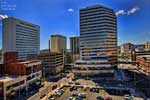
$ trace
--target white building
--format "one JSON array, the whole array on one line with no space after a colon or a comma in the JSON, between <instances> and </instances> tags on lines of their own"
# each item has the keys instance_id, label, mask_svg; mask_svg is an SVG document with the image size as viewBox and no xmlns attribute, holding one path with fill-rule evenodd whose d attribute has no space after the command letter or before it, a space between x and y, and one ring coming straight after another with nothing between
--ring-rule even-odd
<instances>
[{"instance_id":1,"label":"white building","mask_svg":"<svg viewBox=\"0 0 150 100\"><path fill-rule=\"evenodd\" d=\"M7 18L2 20L3 30L2 36L3 34L2 41L3 42L2 47L4 52L13 51L17 51L19 54L19 59L22 60L26 59L28 54L38 54L40 50L40 28L39 26L22 20L11 17Z\"/></svg>"},{"instance_id":2,"label":"white building","mask_svg":"<svg viewBox=\"0 0 150 100\"><path fill-rule=\"evenodd\" d=\"M0 77L0 100L7 100L8 96L13 96L13 93L15 96L15 92L18 90L19 91L24 88L26 88L26 76L2 76L4 77Z\"/></svg>"}]
</instances>

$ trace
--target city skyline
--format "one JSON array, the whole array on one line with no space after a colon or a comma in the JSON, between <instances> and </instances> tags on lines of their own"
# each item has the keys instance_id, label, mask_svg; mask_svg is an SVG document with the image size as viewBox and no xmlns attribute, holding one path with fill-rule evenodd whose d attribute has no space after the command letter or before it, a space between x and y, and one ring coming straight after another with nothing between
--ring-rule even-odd
<instances>
[{"instance_id":1,"label":"city skyline","mask_svg":"<svg viewBox=\"0 0 150 100\"><path fill-rule=\"evenodd\" d=\"M93 0L89 0L75 1L76 0L70 1L66 0L58 1L60 0L51 1L45 0L41 2L41 0L37 0L37 2L34 2L34 6L29 0L24 1L10 0L6 0L8 1L4 4L14 5L15 8L11 10L5 9L6 10L1 10L0 15L5 15L14 17L39 25L41 29L40 44L40 49L48 49L48 40L50 39L50 35L55 34L60 34L66 36L67 36L67 47L68 49L70 44L69 41L69 37L78 36L79 36L79 9L83 8L86 6L95 5L93 4L103 5L107 7L111 8L116 12L118 19L118 45L120 45L126 42L130 42L136 44L145 44L145 42L150 40L149 35L150 37L150 30L148 26L150 26L150 22L148 19L150 15L148 12L149 8L150 1L146 0L138 0L134 2L130 1L131 0L120 1L116 1L110 2L102 0L100 1ZM0 48L2 48L2 26L1 24L0 29ZM39 5L44 5L39 7L38 8ZM24 12L28 12L29 13L24 13ZM139 19L144 18L141 20ZM54 12L59 12L57 13Z\"/></svg>"},{"instance_id":2,"label":"city skyline","mask_svg":"<svg viewBox=\"0 0 150 100\"><path fill-rule=\"evenodd\" d=\"M150 20L149 21L150 13L149 14L150 6L150 1L146 0L138 0L134 1L128 0L121 1L117 0L112 2L104 0L54 0L56 1L48 0L36 0L31 2L31 0L0 0L0 76L0 100L149 100L150 98L150 36L149 32Z\"/></svg>"}]
</instances>

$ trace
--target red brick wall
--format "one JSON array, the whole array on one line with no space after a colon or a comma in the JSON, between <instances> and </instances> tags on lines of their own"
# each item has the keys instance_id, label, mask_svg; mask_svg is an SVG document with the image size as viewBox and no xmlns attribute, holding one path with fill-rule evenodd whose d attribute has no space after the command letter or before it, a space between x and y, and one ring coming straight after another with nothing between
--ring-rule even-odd
<instances>
[{"instance_id":1,"label":"red brick wall","mask_svg":"<svg viewBox=\"0 0 150 100\"><path fill-rule=\"evenodd\" d=\"M145 57L137 57L136 59L138 60L136 60L139 64L139 66L143 68L146 72L150 72L150 61L149 60L144 58Z\"/></svg>"},{"instance_id":2,"label":"red brick wall","mask_svg":"<svg viewBox=\"0 0 150 100\"><path fill-rule=\"evenodd\" d=\"M26 73L26 66L25 68L24 64L13 63L11 64L5 64L4 73L4 74L17 75L25 75Z\"/></svg>"},{"instance_id":3,"label":"red brick wall","mask_svg":"<svg viewBox=\"0 0 150 100\"><path fill-rule=\"evenodd\" d=\"M3 82L0 82L0 87L2 87L2 89L0 91L0 95L3 95Z\"/></svg>"},{"instance_id":4,"label":"red brick wall","mask_svg":"<svg viewBox=\"0 0 150 100\"><path fill-rule=\"evenodd\" d=\"M5 63L13 63L18 62L18 52L4 52L3 57L4 64Z\"/></svg>"}]
</instances>

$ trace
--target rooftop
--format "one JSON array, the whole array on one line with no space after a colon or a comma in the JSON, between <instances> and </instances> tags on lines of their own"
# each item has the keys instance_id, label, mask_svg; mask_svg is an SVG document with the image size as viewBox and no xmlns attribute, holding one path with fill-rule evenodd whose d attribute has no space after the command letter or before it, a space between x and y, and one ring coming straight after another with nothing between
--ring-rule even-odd
<instances>
[{"instance_id":1,"label":"rooftop","mask_svg":"<svg viewBox=\"0 0 150 100\"><path fill-rule=\"evenodd\" d=\"M16 63L18 64L31 64L39 62L42 62L39 60L28 60L24 61L20 61ZM13 64L15 63L10 63Z\"/></svg>"},{"instance_id":2,"label":"rooftop","mask_svg":"<svg viewBox=\"0 0 150 100\"><path fill-rule=\"evenodd\" d=\"M140 55L142 56L138 56L141 57L150 58L150 55Z\"/></svg>"},{"instance_id":3,"label":"rooftop","mask_svg":"<svg viewBox=\"0 0 150 100\"><path fill-rule=\"evenodd\" d=\"M35 24L32 23L24 20L21 20L21 19L10 16L10 17L3 19L6 20L11 19L12 20L16 20L21 22L25 24L35 28L35 25L37 27L41 27L39 25Z\"/></svg>"},{"instance_id":4,"label":"rooftop","mask_svg":"<svg viewBox=\"0 0 150 100\"><path fill-rule=\"evenodd\" d=\"M64 53L56 52L44 52L39 54L40 56L47 55L53 55L62 54Z\"/></svg>"},{"instance_id":5,"label":"rooftop","mask_svg":"<svg viewBox=\"0 0 150 100\"><path fill-rule=\"evenodd\" d=\"M24 76L11 75L0 75L0 82L6 82L11 81L19 77L23 77Z\"/></svg>"},{"instance_id":6,"label":"rooftop","mask_svg":"<svg viewBox=\"0 0 150 100\"><path fill-rule=\"evenodd\" d=\"M58 37L67 38L65 36L58 34L53 34L55 35L51 35L51 37Z\"/></svg>"},{"instance_id":7,"label":"rooftop","mask_svg":"<svg viewBox=\"0 0 150 100\"><path fill-rule=\"evenodd\" d=\"M105 6L98 4L95 5L91 5L81 9L82 10L84 10L96 8L100 8L101 7L106 9L113 10Z\"/></svg>"},{"instance_id":8,"label":"rooftop","mask_svg":"<svg viewBox=\"0 0 150 100\"><path fill-rule=\"evenodd\" d=\"M108 62L108 60L102 59L100 60L78 60L76 61L82 63L87 62Z\"/></svg>"}]
</instances>

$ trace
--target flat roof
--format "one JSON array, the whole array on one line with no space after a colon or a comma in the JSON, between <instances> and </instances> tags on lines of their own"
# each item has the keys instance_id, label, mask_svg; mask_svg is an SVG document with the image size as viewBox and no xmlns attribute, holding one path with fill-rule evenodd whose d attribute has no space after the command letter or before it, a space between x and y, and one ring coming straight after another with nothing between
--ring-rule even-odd
<instances>
[{"instance_id":1,"label":"flat roof","mask_svg":"<svg viewBox=\"0 0 150 100\"><path fill-rule=\"evenodd\" d=\"M102 60L77 60L77 62L82 62L80 63L85 62L108 62L108 60L104 60L100 59Z\"/></svg>"},{"instance_id":2,"label":"flat roof","mask_svg":"<svg viewBox=\"0 0 150 100\"><path fill-rule=\"evenodd\" d=\"M111 10L113 11L114 10L110 8L103 5L97 4L93 5L90 5L80 9L81 10L87 10L88 9L100 7Z\"/></svg>"},{"instance_id":3,"label":"flat roof","mask_svg":"<svg viewBox=\"0 0 150 100\"><path fill-rule=\"evenodd\" d=\"M8 77L2 77L1 79L0 77L0 82L5 82L9 81L14 80L14 78Z\"/></svg>"},{"instance_id":4,"label":"flat roof","mask_svg":"<svg viewBox=\"0 0 150 100\"><path fill-rule=\"evenodd\" d=\"M64 53L58 52L44 52L42 53L41 53L37 56L49 55L53 55L62 54Z\"/></svg>"},{"instance_id":5,"label":"flat roof","mask_svg":"<svg viewBox=\"0 0 150 100\"><path fill-rule=\"evenodd\" d=\"M53 37L60 37L67 38L65 36L58 34L54 34L50 36Z\"/></svg>"},{"instance_id":6,"label":"flat roof","mask_svg":"<svg viewBox=\"0 0 150 100\"><path fill-rule=\"evenodd\" d=\"M22 61L17 63L25 64L29 64L38 62L42 62L39 60L29 60L25 61Z\"/></svg>"},{"instance_id":7,"label":"flat roof","mask_svg":"<svg viewBox=\"0 0 150 100\"><path fill-rule=\"evenodd\" d=\"M139 56L137 57L141 57L150 58L150 55L141 55Z\"/></svg>"},{"instance_id":8,"label":"flat roof","mask_svg":"<svg viewBox=\"0 0 150 100\"><path fill-rule=\"evenodd\" d=\"M24 22L23 23L31 25L33 28L38 28L36 27L40 28L40 26L31 22L20 19L15 17L9 16L10 17L3 19L5 20L9 19L16 20L20 22Z\"/></svg>"},{"instance_id":9,"label":"flat roof","mask_svg":"<svg viewBox=\"0 0 150 100\"><path fill-rule=\"evenodd\" d=\"M11 81L19 77L23 77L24 76L11 75L0 75L0 82L6 82Z\"/></svg>"}]
</instances>

